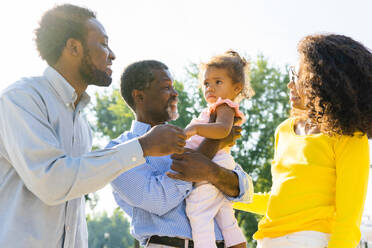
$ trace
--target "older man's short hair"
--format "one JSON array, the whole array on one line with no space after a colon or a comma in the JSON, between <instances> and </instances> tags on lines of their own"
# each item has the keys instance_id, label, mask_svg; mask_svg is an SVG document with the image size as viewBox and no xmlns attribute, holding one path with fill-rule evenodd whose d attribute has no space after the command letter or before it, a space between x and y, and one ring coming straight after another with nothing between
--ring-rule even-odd
<instances>
[{"instance_id":1,"label":"older man's short hair","mask_svg":"<svg viewBox=\"0 0 372 248\"><path fill-rule=\"evenodd\" d=\"M164 63L154 60L144 60L137 62L133 63L126 67L123 72L121 78L121 94L123 98L130 107L135 111L135 106L134 101L132 97L132 91L136 89L137 90L143 90L151 85L150 84L155 78L153 74L153 70L168 70L168 67Z\"/></svg>"}]
</instances>

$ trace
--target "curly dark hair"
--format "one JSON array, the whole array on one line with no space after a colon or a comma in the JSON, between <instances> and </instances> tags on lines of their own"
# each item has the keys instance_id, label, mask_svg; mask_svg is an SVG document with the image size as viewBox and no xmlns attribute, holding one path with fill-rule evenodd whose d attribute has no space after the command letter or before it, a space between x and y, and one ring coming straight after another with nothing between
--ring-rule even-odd
<instances>
[{"instance_id":1,"label":"curly dark hair","mask_svg":"<svg viewBox=\"0 0 372 248\"><path fill-rule=\"evenodd\" d=\"M221 69L226 69L229 77L232 79L233 83L243 83L243 88L239 95L238 95L236 100L239 101L246 98L250 98L254 95L254 91L250 84L250 80L249 75L250 66L248 62L245 58L240 56L236 51L232 50L228 50L223 54L212 57L207 63L200 63L200 70L199 79L203 78L201 73L209 67L213 67Z\"/></svg>"},{"instance_id":2,"label":"curly dark hair","mask_svg":"<svg viewBox=\"0 0 372 248\"><path fill-rule=\"evenodd\" d=\"M62 5L59 5L45 12L41 19L39 26L35 31L35 40L38 51L42 59L46 60L47 63L53 67L59 59L68 39L73 38L82 41L84 44L84 38L87 32L85 24L88 19L96 17L95 13L88 9L69 4Z\"/></svg>"},{"instance_id":3,"label":"curly dark hair","mask_svg":"<svg viewBox=\"0 0 372 248\"><path fill-rule=\"evenodd\" d=\"M299 83L304 87L305 102L307 109L307 117L319 126L321 132L330 135L344 135L353 136L356 131L359 131L370 136L372 128L372 52L360 43L347 36L332 34L319 34L307 36L298 43L298 51L300 55L300 68Z\"/></svg>"},{"instance_id":4,"label":"curly dark hair","mask_svg":"<svg viewBox=\"0 0 372 248\"><path fill-rule=\"evenodd\" d=\"M123 98L130 107L135 111L135 105L132 96L132 91L136 89L137 90L143 90L151 85L150 84L155 78L153 74L153 70L168 70L168 67L164 63L154 60L145 60L133 63L126 67L123 72L121 78L121 94Z\"/></svg>"}]
</instances>

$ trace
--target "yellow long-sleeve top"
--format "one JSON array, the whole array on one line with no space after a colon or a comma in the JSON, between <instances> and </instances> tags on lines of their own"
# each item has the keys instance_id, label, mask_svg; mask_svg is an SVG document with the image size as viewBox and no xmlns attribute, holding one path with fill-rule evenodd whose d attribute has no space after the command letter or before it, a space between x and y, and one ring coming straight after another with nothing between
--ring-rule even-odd
<instances>
[{"instance_id":1,"label":"yellow long-sleeve top","mask_svg":"<svg viewBox=\"0 0 372 248\"><path fill-rule=\"evenodd\" d=\"M253 237L257 239L278 237L300 231L317 231L331 234L329 248L355 248L360 240L360 225L367 188L369 169L369 149L367 137L357 134L352 137L348 136L332 137L323 134L297 135L294 131L294 119L288 119L278 126L275 136L275 153L272 165L272 176L273 182L270 194L255 194L251 204L235 203L234 208L265 215L259 223L258 230Z\"/></svg>"}]
</instances>

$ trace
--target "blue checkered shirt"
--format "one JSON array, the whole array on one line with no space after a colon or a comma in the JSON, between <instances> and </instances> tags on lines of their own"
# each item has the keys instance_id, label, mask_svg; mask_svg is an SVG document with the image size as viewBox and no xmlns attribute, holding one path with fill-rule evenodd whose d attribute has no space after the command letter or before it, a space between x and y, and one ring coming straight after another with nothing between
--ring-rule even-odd
<instances>
[{"instance_id":1,"label":"blue checkered shirt","mask_svg":"<svg viewBox=\"0 0 372 248\"><path fill-rule=\"evenodd\" d=\"M162 157L146 157L146 163L132 169L120 175L112 183L114 197L119 206L131 217L131 232L134 237L140 241L142 245L146 244L147 239L154 235L173 237L177 237L191 239L191 228L185 212L185 199L193 188L192 183L172 179L164 174L169 170L172 163L170 156L164 156ZM119 138L111 141L106 148L108 148L143 135L151 129L150 125L133 120L131 130L122 134ZM234 171L238 175L239 181L240 192L239 196L235 198L227 197L228 200L238 201L246 199L251 197L252 189L250 178L238 165ZM215 222L216 240L223 240L222 234Z\"/></svg>"}]
</instances>

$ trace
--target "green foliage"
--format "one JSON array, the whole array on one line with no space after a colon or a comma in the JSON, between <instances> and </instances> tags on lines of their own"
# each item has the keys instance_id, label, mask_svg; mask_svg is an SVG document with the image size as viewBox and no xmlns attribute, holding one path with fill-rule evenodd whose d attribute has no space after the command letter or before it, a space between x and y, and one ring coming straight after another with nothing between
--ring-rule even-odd
<instances>
[{"instance_id":1,"label":"green foliage","mask_svg":"<svg viewBox=\"0 0 372 248\"><path fill-rule=\"evenodd\" d=\"M117 137L126 130L130 130L131 122L134 118L134 115L132 111L122 98L118 89L115 89L110 96L108 95L102 95L102 96L97 93L95 95L97 100L96 105L93 109L93 111L97 119L95 130L112 139Z\"/></svg>"},{"instance_id":2,"label":"green foliage","mask_svg":"<svg viewBox=\"0 0 372 248\"><path fill-rule=\"evenodd\" d=\"M96 216L93 218L88 216L87 220L89 237L89 248L100 248L104 247L109 248L129 248L134 247L134 241L133 237L129 233L129 223L124 216L123 212L117 208L110 219L105 212L100 216Z\"/></svg>"},{"instance_id":3,"label":"green foliage","mask_svg":"<svg viewBox=\"0 0 372 248\"><path fill-rule=\"evenodd\" d=\"M269 191L271 186L271 161L273 157L274 133L277 126L288 116L289 108L288 90L286 85L289 79L287 73L283 74L279 69L268 64L268 62L261 54L251 65L251 83L256 93L252 99L241 102L241 108L247 119L246 123L243 126L242 137L237 143L233 150L233 155L236 161L252 176L255 186L255 192L261 192ZM111 96L104 95L102 96L97 95L97 105L95 109L98 122L96 130L111 138L116 137L124 130L129 130L131 121L133 116L130 110L125 104L121 98L118 90L115 90ZM190 122L193 117L197 116L206 105L201 92L197 78L198 73L198 69L196 65L190 65L188 68L188 78L182 82L175 81L175 87L179 94L179 101L178 108L180 116L177 120L171 123L183 128ZM253 214L238 211L237 216L240 226L243 228L250 245L253 245L252 236L257 229L258 220L262 217Z\"/></svg>"}]
</instances>

